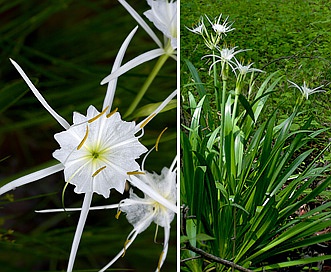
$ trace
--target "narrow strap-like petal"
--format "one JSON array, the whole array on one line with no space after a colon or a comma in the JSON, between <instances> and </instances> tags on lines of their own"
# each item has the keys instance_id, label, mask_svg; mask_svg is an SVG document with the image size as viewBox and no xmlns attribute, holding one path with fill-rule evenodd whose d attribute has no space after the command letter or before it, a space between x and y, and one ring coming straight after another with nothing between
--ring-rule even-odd
<instances>
[{"instance_id":1,"label":"narrow strap-like petal","mask_svg":"<svg viewBox=\"0 0 331 272\"><path fill-rule=\"evenodd\" d=\"M161 254L156 272L158 272L160 271L163 264L166 258L168 250L168 247L170 235L170 221L168 225L167 223L164 227L164 241L163 250Z\"/></svg>"},{"instance_id":2,"label":"narrow strap-like petal","mask_svg":"<svg viewBox=\"0 0 331 272\"><path fill-rule=\"evenodd\" d=\"M177 90L175 90L163 101L159 107L155 110L146 118L136 125L135 129L136 133L141 129L156 115L162 110L163 110L168 103L177 95Z\"/></svg>"},{"instance_id":3,"label":"narrow strap-like petal","mask_svg":"<svg viewBox=\"0 0 331 272\"><path fill-rule=\"evenodd\" d=\"M155 42L161 49L163 46L161 42L154 32L153 31L143 19L125 0L119 0L119 1L123 6L131 15L137 22L148 34Z\"/></svg>"},{"instance_id":4,"label":"narrow strap-like petal","mask_svg":"<svg viewBox=\"0 0 331 272\"><path fill-rule=\"evenodd\" d=\"M14 66L20 74L29 87L36 97L45 108L56 120L63 128L67 130L70 126L70 125L65 119L55 112L43 97L30 80L22 69L14 60L10 59L10 60Z\"/></svg>"},{"instance_id":5,"label":"narrow strap-like petal","mask_svg":"<svg viewBox=\"0 0 331 272\"><path fill-rule=\"evenodd\" d=\"M80 207L78 208L65 208L53 209L37 210L34 212L41 213L46 213L63 212L69 212L80 211L83 209ZM90 207L90 210L97 210L112 209L116 209L120 207L128 206L132 205L132 203L128 203L118 204L119 203L115 204L99 206Z\"/></svg>"},{"instance_id":6,"label":"narrow strap-like petal","mask_svg":"<svg viewBox=\"0 0 331 272\"><path fill-rule=\"evenodd\" d=\"M177 206L169 201L145 183L135 176L130 176L130 178L129 180L132 185L136 187L144 193L150 197L175 213L177 213Z\"/></svg>"},{"instance_id":7,"label":"narrow strap-like petal","mask_svg":"<svg viewBox=\"0 0 331 272\"><path fill-rule=\"evenodd\" d=\"M79 245L82 234L86 220L92 200L93 192L85 194L81 212L74 237L70 254L67 272L71 272L73 268L75 259L76 257L77 250Z\"/></svg>"},{"instance_id":8,"label":"narrow strap-like petal","mask_svg":"<svg viewBox=\"0 0 331 272\"><path fill-rule=\"evenodd\" d=\"M133 236L128 241L125 245L125 248L122 249L109 263L100 270L99 271L99 272L103 272L105 271L120 258L134 241L136 238L138 234L138 231L135 231Z\"/></svg>"},{"instance_id":9,"label":"narrow strap-like petal","mask_svg":"<svg viewBox=\"0 0 331 272\"><path fill-rule=\"evenodd\" d=\"M1 195L9 191L21 186L41 179L64 169L63 163L62 165L61 163L56 165L40 170L27 175L12 181L5 185L0 188L0 195Z\"/></svg>"},{"instance_id":10,"label":"narrow strap-like petal","mask_svg":"<svg viewBox=\"0 0 331 272\"><path fill-rule=\"evenodd\" d=\"M101 85L105 84L109 82L115 78L117 78L128 71L139 65L148 61L156 58L164 54L164 50L162 49L154 49L140 55L129 61L119 68L117 70L106 77L101 81Z\"/></svg>"},{"instance_id":11,"label":"narrow strap-like petal","mask_svg":"<svg viewBox=\"0 0 331 272\"><path fill-rule=\"evenodd\" d=\"M121 46L121 47L117 55L112 68L111 73L115 72L120 66L121 64L127 48L131 40L138 28L138 26L136 26L130 33L125 40ZM117 78L116 77L108 83L106 96L105 97L103 105L103 111L108 105L109 107L108 111L107 109L107 113L110 111L116 89L117 82Z\"/></svg>"}]
</instances>

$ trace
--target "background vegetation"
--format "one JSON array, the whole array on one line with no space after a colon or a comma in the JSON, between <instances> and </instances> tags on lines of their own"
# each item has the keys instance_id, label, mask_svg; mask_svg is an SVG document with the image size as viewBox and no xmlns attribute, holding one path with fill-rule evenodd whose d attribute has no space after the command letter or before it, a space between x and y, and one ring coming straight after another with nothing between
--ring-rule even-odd
<instances>
[{"instance_id":1,"label":"background vegetation","mask_svg":"<svg viewBox=\"0 0 331 272\"><path fill-rule=\"evenodd\" d=\"M201 1L197 0L189 1L183 0L181 4L181 58L190 60L201 73L202 80L204 77L204 71L208 70L209 66L199 59L206 54L205 45L196 43L197 37L188 31L184 26L191 27L197 23L201 15L207 14L211 19L222 13L224 17L229 16L229 22L234 22L233 27L237 29L225 36L225 41L239 49L252 49L244 53L239 54L238 58L242 57L255 63L254 67L270 73L278 70L290 80L300 84L305 80L311 88L325 84L328 91L331 75L331 5L329 1L323 0L314 1L310 0L299 1L293 0L286 1L268 0L253 1L247 0L231 1L227 0L221 1ZM308 101L307 106L320 124L327 125L331 123L330 113L331 109L330 103L331 97L331 91L326 94L317 94L312 101ZM274 103L280 104L285 114L292 110L295 101L293 97L296 90L292 89L288 92L280 91L272 96ZM187 68L182 64L182 83L187 82Z\"/></svg>"},{"instance_id":2,"label":"background vegetation","mask_svg":"<svg viewBox=\"0 0 331 272\"><path fill-rule=\"evenodd\" d=\"M308 253L301 250L299 244L311 242L316 234L306 232L301 228L314 220L312 216L305 222L304 214L318 216L327 215L319 226L323 232L325 241L330 240L329 225L330 208L326 208L321 212L315 213L322 204L330 205L330 187L317 199L307 199L307 203L301 207L302 202L311 192L324 183L325 188L329 181L329 172L313 175L311 171L319 171L321 165L328 168L330 157L328 151L319 164L310 165L313 159L329 142L330 133L322 133L312 141L317 134L300 139L295 136L305 132L297 130L301 127L315 130L330 127L330 86L331 36L330 25L331 5L325 1L224 1L181 1L181 48L182 122L186 127L182 132L183 166L181 183L182 203L189 205L191 216L196 216L187 227L188 238L183 237L184 245L189 238L193 245L221 257L261 271L266 267L271 271L296 271L307 270L328 271L329 266L326 262L323 266L315 264L310 267L297 266L289 270L283 262L312 257L314 253ZM211 62L206 58L200 58L209 53L200 36L188 32L185 26L192 28L198 23L200 16L207 14L210 18L214 18L223 12L223 20L228 16L236 30L227 34L224 40L231 47L238 45L237 49L252 49L235 56L255 63L254 67L267 72L254 77L256 81L252 94L258 101L249 113L247 105L242 104L241 110L246 110L246 115L232 112L234 101L230 99L225 102L225 112L216 112L213 77L207 73ZM293 116L287 119L301 95L297 89L288 88L287 79L302 85L305 80L312 89L323 84L327 94L315 94L299 109L305 113L292 120ZM183 271L229 271L224 266L198 260L185 263ZM255 126L245 124L249 119L247 114L254 114L257 121L257 105L264 107L265 98L258 99L258 93L273 91L261 116ZM284 77L277 86L271 83L263 87L262 82L267 82L271 73L276 71ZM275 185L275 204L268 202L269 189ZM234 97L234 85L228 79L226 96L230 93ZM188 70L187 59L198 69L196 75ZM293 181L284 179L290 172L299 174ZM195 257L195 254L183 251L183 258ZM310 214L300 209L308 206L315 210ZM294 251L272 258L276 254L289 250L293 247ZM322 178L317 184L310 183L320 174ZM329 250L325 249L321 255L328 259ZM303 189L309 182L312 186L307 190ZM279 242L272 253L268 251ZM310 123L308 116L313 116L314 120ZM300 229L300 234L296 235L293 231ZM280 141L285 145L278 150ZM312 147L316 147L316 153L312 153ZM293 194L299 198L295 198L287 197ZM278 108L277 117L273 112ZM237 212L242 213L240 220ZM267 86L268 90L261 90ZM295 261L291 265L300 263ZM284 130L278 131L281 126ZM198 80L200 76L202 84Z\"/></svg>"},{"instance_id":3,"label":"background vegetation","mask_svg":"<svg viewBox=\"0 0 331 272\"><path fill-rule=\"evenodd\" d=\"M71 124L73 110L85 114L88 106L92 104L100 110L107 86L100 86L100 81L109 74L117 52L128 33L137 25L127 12L117 1L91 0L75 1L71 0L49 1L0 0L0 185L22 175L44 167L55 162L51 154L59 146L53 138L54 134L61 131L61 127L45 110L33 95L9 61L10 57L19 63L52 107ZM60 173L18 189L1 199L0 220L0 265L2 271L60 271L66 268L72 241L79 214L36 214L33 210L61 207L61 193L64 185L63 174ZM132 226L128 224L123 215L118 221L114 218L116 211L96 211L90 213L78 252L78 256L75 265L76 271L96 271L107 263L121 249ZM149 149L153 146L158 135L165 126L169 127L161 140L158 153L152 152L147 161L145 168L159 172L162 167L170 165L176 153L176 109L155 118L146 129L143 142ZM147 231L140 235L125 256L113 266L121 271L151 271L155 269L163 245L153 243L155 227L151 226ZM149 62L123 75L119 80L113 107L119 107L119 112L123 114L156 62ZM138 107L162 100L176 88L176 63L169 59ZM156 48L155 44L143 30L139 28L129 47L124 62L150 49ZM176 223L173 222L169 254L164 266L164 271L174 271L176 263ZM72 187L67 188L65 198L66 206L81 206L82 196L73 193ZM110 200L95 196L93 204L117 203L123 197L112 191ZM141 14L149 8L146 1L128 1ZM162 232L159 231L158 243L162 241ZM126 120L140 119L130 115Z\"/></svg>"}]
</instances>

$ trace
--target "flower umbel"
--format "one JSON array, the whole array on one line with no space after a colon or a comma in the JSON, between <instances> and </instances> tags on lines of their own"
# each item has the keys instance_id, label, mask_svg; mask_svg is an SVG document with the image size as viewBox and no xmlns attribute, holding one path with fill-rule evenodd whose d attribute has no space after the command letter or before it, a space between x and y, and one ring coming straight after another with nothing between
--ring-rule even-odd
<instances>
[{"instance_id":1,"label":"flower umbel","mask_svg":"<svg viewBox=\"0 0 331 272\"><path fill-rule=\"evenodd\" d=\"M202 36L205 44L209 49L214 50L218 47L221 40L223 36L224 36L229 32L235 30L232 27L233 22L231 23L228 22L228 17L225 19L223 23L221 23L222 14L221 14L213 20L215 21L213 22L211 21L207 15L205 15L209 23L209 25L204 23L204 18L202 15L199 22L196 26L191 29L187 27L186 28L190 31L196 34L198 34ZM211 26L212 30L210 28Z\"/></svg>"},{"instance_id":2,"label":"flower umbel","mask_svg":"<svg viewBox=\"0 0 331 272\"><path fill-rule=\"evenodd\" d=\"M236 51L234 50L238 47L234 46L236 47L228 48L226 47L221 49L217 47L218 52L219 50L220 55L210 54L203 57L213 57L213 59L217 59L211 65L209 69L209 73L215 64L221 62L221 71L222 77L226 79L228 76L228 67L229 65L234 72L236 64L238 62L235 56L235 55L241 52L247 51L247 49L243 49Z\"/></svg>"},{"instance_id":3,"label":"flower umbel","mask_svg":"<svg viewBox=\"0 0 331 272\"><path fill-rule=\"evenodd\" d=\"M293 82L289 80L288 80L292 85L289 87L295 87L300 90L300 91L304 97L308 100L309 95L320 92L325 92L325 90L319 89L325 86L323 85L322 85L313 89L308 88L308 84L307 86L305 81L303 84L303 86L300 86Z\"/></svg>"}]
</instances>

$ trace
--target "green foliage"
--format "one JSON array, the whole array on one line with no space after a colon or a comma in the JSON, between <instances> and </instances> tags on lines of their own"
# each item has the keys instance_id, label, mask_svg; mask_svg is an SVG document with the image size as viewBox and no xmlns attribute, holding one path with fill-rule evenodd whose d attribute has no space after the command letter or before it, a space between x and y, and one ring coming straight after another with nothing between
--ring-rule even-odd
<instances>
[{"instance_id":1,"label":"green foliage","mask_svg":"<svg viewBox=\"0 0 331 272\"><path fill-rule=\"evenodd\" d=\"M245 0L233 1L229 0L202 2L198 0L181 1L181 52L182 60L187 59L194 64L205 84L209 84L210 80L207 74L208 69L204 61L200 61L201 57L207 53L206 48L203 43L197 43L196 36L189 32L184 26L191 27L199 20L200 16L206 14L212 19L222 13L224 17L229 16L229 21L234 21L233 27L237 29L223 38L228 45L234 45L241 49L253 49L243 53L245 59L255 63L255 67L271 73L277 70L288 79L297 82L306 81L311 87L325 84L326 90L330 90L329 86L331 75L331 42L331 27L329 2L325 0L308 0L299 2L295 0L283 1L274 0L270 1L255 1ZM307 101L306 110L316 118L316 125L331 124L330 113L331 92L327 91L326 95L317 95L317 99ZM282 113L288 115L294 104L294 90L285 88L280 92L273 95L268 109L272 112L275 104ZM183 63L181 75L183 85L191 77ZM263 79L259 80L261 84ZM300 122L299 118L296 122Z\"/></svg>"},{"instance_id":2,"label":"green foliage","mask_svg":"<svg viewBox=\"0 0 331 272\"><path fill-rule=\"evenodd\" d=\"M320 165L319 161L329 147L324 140L317 150L309 146L325 133L326 129L319 125L317 130L309 111L304 110L306 105L299 93L287 103L293 106L284 110L279 103L275 104L273 97L278 96L278 102L282 100L278 93L288 93L283 71L264 75L253 76L248 80L231 73L226 60L212 66L210 78L204 71L201 61L193 61L198 52L194 52L184 61L188 69L183 68L183 97L184 125L181 134L182 151L181 202L190 208L190 220L195 227L187 226L187 238L193 246L201 248L207 252L255 271L265 271L294 266L298 269L304 265L330 259L329 255L314 257L304 257L304 248L328 241L331 236L328 232L320 235L316 235L330 226L331 211L329 199L312 207L310 211L302 213L298 212L302 206L313 203L325 193L331 182L329 162ZM230 271L230 268L217 263L194 259L194 253L182 251L182 259L186 260L183 270L188 271L208 271L213 268L219 271ZM212 238L201 242L197 238L202 232ZM196 45L197 49L203 43ZM195 39L200 38L191 34ZM196 68L192 63L197 63Z\"/></svg>"}]
</instances>

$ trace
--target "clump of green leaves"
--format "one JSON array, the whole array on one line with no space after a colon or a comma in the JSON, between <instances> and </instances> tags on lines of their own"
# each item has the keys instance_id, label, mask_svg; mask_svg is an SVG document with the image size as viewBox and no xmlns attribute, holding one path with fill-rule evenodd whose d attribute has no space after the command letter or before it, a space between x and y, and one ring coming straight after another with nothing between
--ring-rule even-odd
<instances>
[{"instance_id":1,"label":"clump of green leaves","mask_svg":"<svg viewBox=\"0 0 331 272\"><path fill-rule=\"evenodd\" d=\"M211 67L214 83L213 90L208 90L191 62L186 61L192 80L197 85L185 85L184 88L189 89L187 96L182 99L187 102L183 106L189 116L181 134L183 166L181 176L181 202L190 208L190 217L186 219L184 245L188 241L195 247L202 249L206 252L255 271L265 271L285 267L298 266L330 259L328 255L307 258L302 256L290 261L271 257L294 252L306 247L327 241L331 238L331 233L314 235L331 225L331 202L327 201L313 208L309 212L298 213L299 208L312 201L330 185L331 179L327 174L330 169L330 164L320 165L316 163L328 147L328 144L311 159L314 149L308 147L308 143L312 142L327 129L314 130L311 125L313 120L307 115L299 126L295 121L301 114L305 99L299 96L291 113L283 119L279 119L277 107L270 113L262 115L269 106L268 99L271 94L277 91L283 78L276 73L267 76L261 84L256 84L253 69L251 78L246 78L247 71L242 74L239 63L234 56L228 59L223 57L222 48L217 48L221 55L212 54L213 62ZM194 251L184 250L181 257L185 260L182 271L208 271L213 268L219 271L229 271L229 266L211 261L205 256L199 259ZM214 104L208 102L215 97Z\"/></svg>"}]
</instances>

